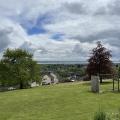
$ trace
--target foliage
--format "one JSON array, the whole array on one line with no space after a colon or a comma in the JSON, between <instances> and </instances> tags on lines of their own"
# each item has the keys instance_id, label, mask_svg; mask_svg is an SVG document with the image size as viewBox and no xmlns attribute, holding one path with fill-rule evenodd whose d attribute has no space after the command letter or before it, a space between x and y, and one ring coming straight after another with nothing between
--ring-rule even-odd
<instances>
[{"instance_id":1,"label":"foliage","mask_svg":"<svg viewBox=\"0 0 120 120\"><path fill-rule=\"evenodd\" d=\"M117 112L113 112L113 113L107 115L112 119L110 120L120 120L120 110L119 108Z\"/></svg>"},{"instance_id":2,"label":"foliage","mask_svg":"<svg viewBox=\"0 0 120 120\"><path fill-rule=\"evenodd\" d=\"M111 53L112 52L108 50L104 47L103 46L100 41L99 43L98 41L97 46L97 47L92 50L91 56L88 61L89 65L88 63L87 70L87 72L89 76L93 75L102 74L111 74L113 71L112 67L112 63L110 59L112 57ZM102 83L102 78L101 81Z\"/></svg>"},{"instance_id":3,"label":"foliage","mask_svg":"<svg viewBox=\"0 0 120 120\"><path fill-rule=\"evenodd\" d=\"M31 54L26 51L21 49L17 49L13 50L8 49L4 52L3 57L3 58L0 62L0 81L2 86L10 86L17 85L19 84L21 89L26 87L30 85L28 84L33 81L40 80L40 72L39 68L38 70L38 66L37 64L32 58L32 54ZM39 76L37 75L39 74Z\"/></svg>"},{"instance_id":4,"label":"foliage","mask_svg":"<svg viewBox=\"0 0 120 120\"><path fill-rule=\"evenodd\" d=\"M115 115L116 120L120 120L120 109L118 109L118 111Z\"/></svg>"},{"instance_id":5,"label":"foliage","mask_svg":"<svg viewBox=\"0 0 120 120\"><path fill-rule=\"evenodd\" d=\"M117 71L120 79L120 66L118 64L118 70Z\"/></svg>"},{"instance_id":6,"label":"foliage","mask_svg":"<svg viewBox=\"0 0 120 120\"><path fill-rule=\"evenodd\" d=\"M99 111L95 113L94 120L106 120L106 113L102 111Z\"/></svg>"},{"instance_id":7,"label":"foliage","mask_svg":"<svg viewBox=\"0 0 120 120\"><path fill-rule=\"evenodd\" d=\"M103 111L99 110L99 111L95 113L94 118L94 120L120 120L120 110L119 108L117 112L107 113Z\"/></svg>"}]
</instances>

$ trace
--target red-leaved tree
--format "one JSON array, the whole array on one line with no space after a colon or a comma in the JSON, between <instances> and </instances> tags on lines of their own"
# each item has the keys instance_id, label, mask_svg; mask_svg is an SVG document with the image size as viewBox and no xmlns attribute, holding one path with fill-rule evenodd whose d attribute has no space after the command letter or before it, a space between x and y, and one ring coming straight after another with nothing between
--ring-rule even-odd
<instances>
[{"instance_id":1,"label":"red-leaved tree","mask_svg":"<svg viewBox=\"0 0 120 120\"><path fill-rule=\"evenodd\" d=\"M110 60L111 56L112 58L111 51L108 50L104 47L103 46L101 43L102 42L97 42L97 47L93 49L90 57L88 60L87 72L89 76L94 75L107 74L111 74L113 72L112 69L112 61ZM100 83L102 83L102 77L100 77Z\"/></svg>"}]
</instances>

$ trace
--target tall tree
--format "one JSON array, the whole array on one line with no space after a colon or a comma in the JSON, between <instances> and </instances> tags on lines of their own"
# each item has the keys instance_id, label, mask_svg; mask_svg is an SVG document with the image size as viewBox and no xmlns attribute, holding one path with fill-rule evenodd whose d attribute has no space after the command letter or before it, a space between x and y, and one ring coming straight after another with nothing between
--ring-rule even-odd
<instances>
[{"instance_id":1,"label":"tall tree","mask_svg":"<svg viewBox=\"0 0 120 120\"><path fill-rule=\"evenodd\" d=\"M87 72L89 76L93 75L97 75L101 76L100 77L100 83L102 83L102 76L99 75L102 74L111 74L113 69L112 68L112 61L109 59L112 57L111 52L112 51L108 50L104 47L103 46L101 43L102 42L97 42L97 47L93 49L90 57L88 60Z\"/></svg>"},{"instance_id":2,"label":"tall tree","mask_svg":"<svg viewBox=\"0 0 120 120\"><path fill-rule=\"evenodd\" d=\"M13 50L8 49L4 52L3 57L3 58L1 62L0 67L1 68L0 71L2 73L1 76L0 76L3 81L2 83L9 83L13 85L12 80L13 80L15 84L19 84L20 85L20 89L27 87L29 82L33 81L33 80L37 79L40 80L40 77L38 77L36 78L36 72L39 73L40 73L40 69L38 69L35 71L37 64L32 58L32 54L31 54L26 51L21 49L17 49ZM4 74L8 73L7 74L7 75ZM40 74L38 75L40 76Z\"/></svg>"}]
</instances>

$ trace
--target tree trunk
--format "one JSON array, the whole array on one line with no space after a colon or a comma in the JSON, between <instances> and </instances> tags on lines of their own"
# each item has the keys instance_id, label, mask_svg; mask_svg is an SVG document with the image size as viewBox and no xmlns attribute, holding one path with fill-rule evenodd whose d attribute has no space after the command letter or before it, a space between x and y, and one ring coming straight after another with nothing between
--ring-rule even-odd
<instances>
[{"instance_id":1,"label":"tree trunk","mask_svg":"<svg viewBox=\"0 0 120 120\"><path fill-rule=\"evenodd\" d=\"M20 83L20 89L23 89L23 84L21 80Z\"/></svg>"},{"instance_id":2,"label":"tree trunk","mask_svg":"<svg viewBox=\"0 0 120 120\"><path fill-rule=\"evenodd\" d=\"M100 83L102 83L102 77L100 75Z\"/></svg>"}]
</instances>

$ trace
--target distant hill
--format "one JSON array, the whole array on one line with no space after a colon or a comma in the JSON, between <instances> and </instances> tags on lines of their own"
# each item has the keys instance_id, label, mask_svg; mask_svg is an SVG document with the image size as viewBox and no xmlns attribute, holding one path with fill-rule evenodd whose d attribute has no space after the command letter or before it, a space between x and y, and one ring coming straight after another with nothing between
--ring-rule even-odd
<instances>
[{"instance_id":1,"label":"distant hill","mask_svg":"<svg viewBox=\"0 0 120 120\"><path fill-rule=\"evenodd\" d=\"M89 62L85 61L38 61L38 64L87 64Z\"/></svg>"},{"instance_id":2,"label":"distant hill","mask_svg":"<svg viewBox=\"0 0 120 120\"><path fill-rule=\"evenodd\" d=\"M38 64L84 64L85 65L89 63L86 61L38 61ZM120 64L120 61L113 61L114 64Z\"/></svg>"}]
</instances>

